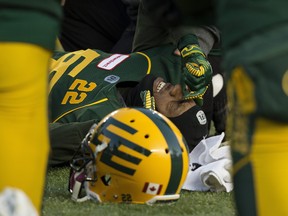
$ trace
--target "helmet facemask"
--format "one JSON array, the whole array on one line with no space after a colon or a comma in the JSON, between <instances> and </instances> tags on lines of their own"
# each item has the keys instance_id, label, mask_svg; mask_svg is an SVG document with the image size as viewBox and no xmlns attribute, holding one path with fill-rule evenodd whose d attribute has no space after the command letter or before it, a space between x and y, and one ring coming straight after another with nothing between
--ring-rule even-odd
<instances>
[{"instance_id":1,"label":"helmet facemask","mask_svg":"<svg viewBox=\"0 0 288 216\"><path fill-rule=\"evenodd\" d=\"M92 136L98 124L93 124L85 137L82 141L81 145L74 155L70 163L70 173L68 189L72 195L72 200L79 202L85 201L90 198L86 195L81 195L82 190L85 186L86 181L90 182L94 182L97 180L96 167L95 161L98 153L107 147L107 143L100 143L96 149L95 154L92 150L89 145Z\"/></svg>"}]
</instances>

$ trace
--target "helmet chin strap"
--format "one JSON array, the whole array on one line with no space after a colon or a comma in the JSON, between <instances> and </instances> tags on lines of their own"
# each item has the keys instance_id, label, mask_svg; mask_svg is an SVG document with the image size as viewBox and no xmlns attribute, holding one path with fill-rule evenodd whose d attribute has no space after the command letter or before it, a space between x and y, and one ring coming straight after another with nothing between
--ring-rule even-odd
<instances>
[{"instance_id":1,"label":"helmet chin strap","mask_svg":"<svg viewBox=\"0 0 288 216\"><path fill-rule=\"evenodd\" d=\"M83 202L89 199L89 195L88 197L87 195L81 198L79 198L79 196L81 192L83 183L84 183L86 176L85 178L85 174L84 170L79 171L81 172L73 172L71 175L70 179L70 183L73 188L71 189L70 187L70 192L72 192L71 200L78 202Z\"/></svg>"}]
</instances>

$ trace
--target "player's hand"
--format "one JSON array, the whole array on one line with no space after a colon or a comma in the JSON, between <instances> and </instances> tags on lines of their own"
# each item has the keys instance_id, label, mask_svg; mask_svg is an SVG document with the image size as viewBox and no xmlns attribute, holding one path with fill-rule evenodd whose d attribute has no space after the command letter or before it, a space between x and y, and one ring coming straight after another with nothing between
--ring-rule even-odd
<instances>
[{"instance_id":1,"label":"player's hand","mask_svg":"<svg viewBox=\"0 0 288 216\"><path fill-rule=\"evenodd\" d=\"M205 87L201 89L196 92L194 91L190 91L188 94L184 95L184 100L189 100L193 99L197 105L202 106L203 104L203 97L208 88L208 86L205 86Z\"/></svg>"},{"instance_id":2,"label":"player's hand","mask_svg":"<svg viewBox=\"0 0 288 216\"><path fill-rule=\"evenodd\" d=\"M181 38L178 44L178 48L180 52L182 60L182 70L184 81L189 88L191 92L183 97L186 99L193 99L197 102L197 101L202 101L204 93L205 93L212 79L212 68L210 64L205 55L199 46L197 38L195 35L188 35L182 38Z\"/></svg>"},{"instance_id":3,"label":"player's hand","mask_svg":"<svg viewBox=\"0 0 288 216\"><path fill-rule=\"evenodd\" d=\"M156 110L161 113L167 117L176 117L181 115L192 107L195 106L195 101L191 100L183 100L183 95L182 88L180 84L173 85L170 83L166 83L163 78L159 77L154 81L153 86L153 95L155 100Z\"/></svg>"}]
</instances>

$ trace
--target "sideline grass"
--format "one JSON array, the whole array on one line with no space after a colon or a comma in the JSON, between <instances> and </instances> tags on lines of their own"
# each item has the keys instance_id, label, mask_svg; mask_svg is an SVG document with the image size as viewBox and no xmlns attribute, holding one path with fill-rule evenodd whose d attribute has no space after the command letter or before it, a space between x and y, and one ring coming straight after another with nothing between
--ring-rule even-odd
<instances>
[{"instance_id":1,"label":"sideline grass","mask_svg":"<svg viewBox=\"0 0 288 216\"><path fill-rule=\"evenodd\" d=\"M182 191L180 199L174 203L156 204L152 206L131 204L101 204L90 201L82 203L75 203L70 199L70 195L67 189L67 185L69 173L69 169L66 167L59 168L49 168L47 175L47 183L45 189L42 216L84 216L100 215L101 216L120 216L124 215L139 216L151 215L163 216L172 215L176 216L181 215L210 216L231 216L236 215L233 199L233 194L231 193L192 192Z\"/></svg>"}]
</instances>

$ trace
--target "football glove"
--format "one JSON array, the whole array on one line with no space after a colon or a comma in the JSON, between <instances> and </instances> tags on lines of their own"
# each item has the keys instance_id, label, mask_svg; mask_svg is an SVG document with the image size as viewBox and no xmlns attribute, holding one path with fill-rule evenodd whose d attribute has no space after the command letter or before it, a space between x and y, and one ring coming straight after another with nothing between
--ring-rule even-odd
<instances>
[{"instance_id":1,"label":"football glove","mask_svg":"<svg viewBox=\"0 0 288 216\"><path fill-rule=\"evenodd\" d=\"M206 56L203 52L199 46L197 37L194 35L186 35L180 39L178 44L178 48L181 54L182 64L182 71L185 84L189 87L190 93L184 96L184 99L194 99L197 104L200 105L202 104L203 97L212 79L212 68L209 62L206 58Z\"/></svg>"},{"instance_id":2,"label":"football glove","mask_svg":"<svg viewBox=\"0 0 288 216\"><path fill-rule=\"evenodd\" d=\"M208 86L205 86L204 88L197 91L190 91L188 94L184 95L184 100L189 100L193 99L197 105L202 106L203 104L203 97L208 88Z\"/></svg>"}]
</instances>

